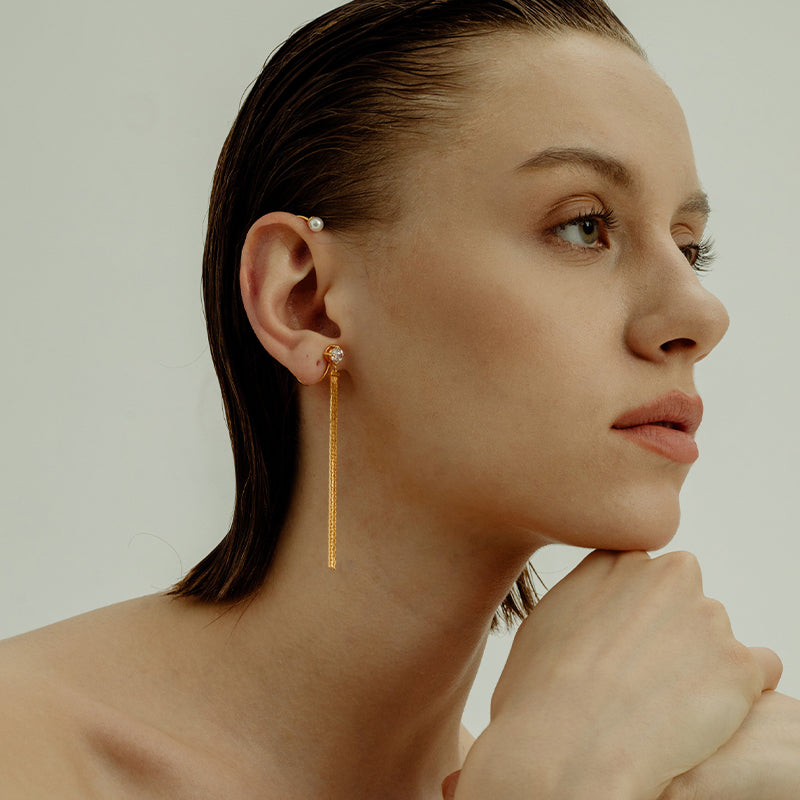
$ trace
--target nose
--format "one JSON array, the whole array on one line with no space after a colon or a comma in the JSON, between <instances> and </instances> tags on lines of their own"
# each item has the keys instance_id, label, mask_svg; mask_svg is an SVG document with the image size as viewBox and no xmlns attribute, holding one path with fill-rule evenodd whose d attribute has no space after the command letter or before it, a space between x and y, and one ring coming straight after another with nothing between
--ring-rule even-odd
<instances>
[{"instance_id":1,"label":"nose","mask_svg":"<svg viewBox=\"0 0 800 800\"><path fill-rule=\"evenodd\" d=\"M640 272L641 281L637 283L630 307L631 312L625 332L627 345L636 356L655 362L660 362L679 357L694 363L708 355L722 338L729 325L729 318L726 309L719 299L704 287L692 267L671 239L668 246L662 250L659 258L650 260L650 266Z\"/></svg>"}]
</instances>

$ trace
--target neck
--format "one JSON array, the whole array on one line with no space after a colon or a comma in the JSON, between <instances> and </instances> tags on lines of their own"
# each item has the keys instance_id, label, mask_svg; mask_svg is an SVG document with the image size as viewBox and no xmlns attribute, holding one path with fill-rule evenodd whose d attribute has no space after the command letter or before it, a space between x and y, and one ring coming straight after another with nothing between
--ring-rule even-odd
<instances>
[{"instance_id":1,"label":"neck","mask_svg":"<svg viewBox=\"0 0 800 800\"><path fill-rule=\"evenodd\" d=\"M222 696L216 713L227 719L226 727L247 739L242 745L270 755L294 796L435 798L441 779L460 766L459 745L460 718L481 657L494 612L524 566L528 552L500 553L489 535L467 530L467 520L443 520L371 477L358 480L349 467L340 494L338 562L335 572L327 567L327 471L324 457L315 467L301 470L296 492L268 578L254 600L220 616L213 608L205 611L218 619L204 630L219 685L236 687L236 700Z\"/></svg>"}]
</instances>

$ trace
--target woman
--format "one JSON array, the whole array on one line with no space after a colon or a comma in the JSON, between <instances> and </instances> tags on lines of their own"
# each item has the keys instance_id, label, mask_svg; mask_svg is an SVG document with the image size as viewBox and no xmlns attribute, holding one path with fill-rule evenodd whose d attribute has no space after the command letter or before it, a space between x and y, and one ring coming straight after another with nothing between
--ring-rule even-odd
<instances>
[{"instance_id":1,"label":"woman","mask_svg":"<svg viewBox=\"0 0 800 800\"><path fill-rule=\"evenodd\" d=\"M708 255L703 233L708 210L679 106L625 29L601 3L356 1L298 32L272 60L250 94L220 157L210 212L203 280L210 336L231 430L237 474L237 506L229 536L171 593L124 603L9 641L2 648L4 797L437 797L446 775L445 793L460 799L496 797L579 798L796 797L796 702L775 693L781 666L775 654L737 643L722 608L703 596L696 564L686 555L646 557L675 534L678 491L697 452L692 438L702 415L692 370L723 336L728 316L695 277ZM554 541L598 549L536 607L521 629L493 700L493 721L474 745L460 728L460 715L498 605L510 620L532 611L533 596L523 569L532 551Z\"/></svg>"}]
</instances>

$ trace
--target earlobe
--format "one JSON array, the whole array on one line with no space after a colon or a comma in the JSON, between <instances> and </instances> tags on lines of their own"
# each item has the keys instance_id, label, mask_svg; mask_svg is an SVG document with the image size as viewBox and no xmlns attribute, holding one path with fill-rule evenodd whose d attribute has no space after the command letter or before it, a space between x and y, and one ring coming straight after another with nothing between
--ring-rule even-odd
<instances>
[{"instance_id":1,"label":"earlobe","mask_svg":"<svg viewBox=\"0 0 800 800\"><path fill-rule=\"evenodd\" d=\"M266 350L286 367L303 383L316 383L327 368L321 353L341 334L338 325L328 317L325 301L330 276L326 274L326 249L318 231L313 231L304 219L288 213L274 212L260 218L250 228L243 247L240 268L240 284L243 302L251 327Z\"/></svg>"}]
</instances>

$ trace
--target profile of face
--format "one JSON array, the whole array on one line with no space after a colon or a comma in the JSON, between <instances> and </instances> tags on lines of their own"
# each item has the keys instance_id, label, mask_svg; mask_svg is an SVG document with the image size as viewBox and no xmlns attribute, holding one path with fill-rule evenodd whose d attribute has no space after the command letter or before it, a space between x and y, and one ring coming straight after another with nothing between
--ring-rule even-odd
<instances>
[{"instance_id":1,"label":"profile of face","mask_svg":"<svg viewBox=\"0 0 800 800\"><path fill-rule=\"evenodd\" d=\"M704 288L697 272L707 212L682 111L667 85L630 49L599 37L577 33L548 38L517 32L489 36L469 49L479 68L458 124L435 136L411 155L403 213L388 230L355 251L345 302L333 306L342 325L352 389L349 436L359 437L373 475L387 475L398 492L457 525L466 536L502 538L523 548L552 541L606 549L657 549L674 536L679 516L678 494L692 460L659 453L613 427L625 413L674 391L695 397L694 367L721 339L729 322L722 304Z\"/></svg>"}]
</instances>

